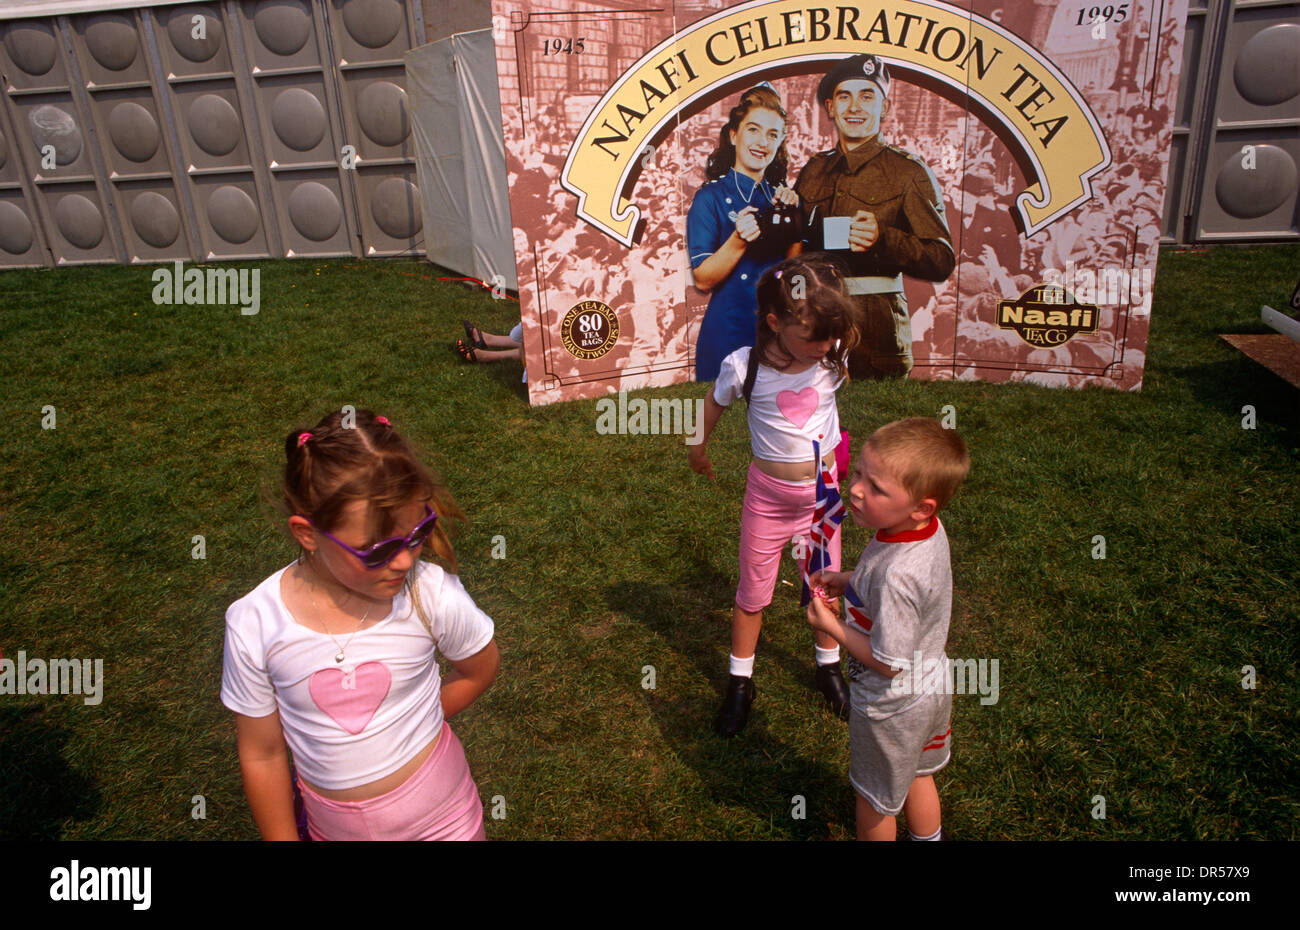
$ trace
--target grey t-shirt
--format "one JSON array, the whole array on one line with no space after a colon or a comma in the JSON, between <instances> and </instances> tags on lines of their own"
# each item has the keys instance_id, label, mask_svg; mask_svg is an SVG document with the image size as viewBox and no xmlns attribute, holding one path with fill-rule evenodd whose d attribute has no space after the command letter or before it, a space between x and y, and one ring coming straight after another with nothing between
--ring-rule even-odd
<instances>
[{"instance_id":1,"label":"grey t-shirt","mask_svg":"<svg viewBox=\"0 0 1300 930\"><path fill-rule=\"evenodd\" d=\"M893 679L867 668L855 659L849 660L852 705L871 719L885 719L913 705L950 673L945 649L951 613L952 587L949 546L944 528L937 517L925 529L884 538L879 532L863 552L849 583L858 596L869 621L856 622L850 610L847 621L869 635L874 658L888 666L904 669ZM919 653L920 665L914 670Z\"/></svg>"}]
</instances>

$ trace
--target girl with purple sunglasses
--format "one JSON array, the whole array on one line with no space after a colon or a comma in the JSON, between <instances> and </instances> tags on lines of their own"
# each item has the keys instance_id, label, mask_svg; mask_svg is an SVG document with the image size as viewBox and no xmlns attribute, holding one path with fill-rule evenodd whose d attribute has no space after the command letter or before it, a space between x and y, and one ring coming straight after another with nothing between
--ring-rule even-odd
<instances>
[{"instance_id":1,"label":"girl with purple sunglasses","mask_svg":"<svg viewBox=\"0 0 1300 930\"><path fill-rule=\"evenodd\" d=\"M331 413L309 430L295 430L286 438L282 509L301 554L228 609L221 702L235 713L240 766L251 813L264 839L298 839L294 792L299 790L311 839L485 839L482 807L462 746L445 721L478 699L495 679L500 664L493 623L473 602L456 576L457 564L442 522L465 519L445 486L424 466L386 418L363 410ZM442 679L436 659L439 651L455 669ZM426 542L437 562L420 560Z\"/></svg>"}]
</instances>

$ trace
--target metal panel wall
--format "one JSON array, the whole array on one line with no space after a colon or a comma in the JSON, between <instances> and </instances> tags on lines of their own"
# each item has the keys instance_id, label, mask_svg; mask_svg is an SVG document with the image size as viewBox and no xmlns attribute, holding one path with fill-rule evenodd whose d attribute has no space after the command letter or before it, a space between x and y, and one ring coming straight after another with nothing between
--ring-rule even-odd
<instances>
[{"instance_id":1,"label":"metal panel wall","mask_svg":"<svg viewBox=\"0 0 1300 930\"><path fill-rule=\"evenodd\" d=\"M1189 10L1184 62L1163 228L1165 241L1189 242L1300 239L1300 5L1291 0L1193 0Z\"/></svg>"},{"instance_id":2,"label":"metal panel wall","mask_svg":"<svg viewBox=\"0 0 1300 930\"><path fill-rule=\"evenodd\" d=\"M283 254L292 257L325 256L360 252L360 228L351 173L340 161L348 134L334 84L329 26L323 7L302 2L278 4L246 2L241 5L242 40L249 59L250 87L270 175L270 188Z\"/></svg>"},{"instance_id":3,"label":"metal panel wall","mask_svg":"<svg viewBox=\"0 0 1300 930\"><path fill-rule=\"evenodd\" d=\"M1 253L6 264L123 262L124 248L111 204L112 194L103 168L98 135L88 109L91 102L74 60L69 57L60 23L40 20L10 23L0 44L0 65L6 76L6 135L13 141L6 145L6 166L12 160L15 183L4 190L5 202L21 214L21 219L10 210L4 219L18 223L19 233L0 236L0 245L12 238L18 247L28 243L26 225L41 228L43 235L31 238L30 244L43 243L44 250L29 247L15 254L6 246Z\"/></svg>"},{"instance_id":4,"label":"metal panel wall","mask_svg":"<svg viewBox=\"0 0 1300 930\"><path fill-rule=\"evenodd\" d=\"M1250 238L1300 238L1297 209L1300 204L1300 30L1300 4L1236 0L1231 5L1225 25L1219 74L1194 237L1203 241Z\"/></svg>"},{"instance_id":5,"label":"metal panel wall","mask_svg":"<svg viewBox=\"0 0 1300 930\"><path fill-rule=\"evenodd\" d=\"M418 7L393 0L332 0L329 6L335 73L348 131L347 143L355 148L357 160L354 174L363 240L367 256L414 254L421 243L422 218L419 193L415 181L414 150L406 95L403 55L412 47L417 28L411 15Z\"/></svg>"},{"instance_id":6,"label":"metal panel wall","mask_svg":"<svg viewBox=\"0 0 1300 930\"><path fill-rule=\"evenodd\" d=\"M1192 175L1196 144L1195 115L1204 110L1203 99L1214 78L1212 43L1214 30L1208 7L1209 0L1189 0L1184 39L1180 86L1173 120L1172 143L1161 226L1161 243L1184 242L1184 232L1194 199L1199 190L1197 185L1188 183Z\"/></svg>"},{"instance_id":7,"label":"metal panel wall","mask_svg":"<svg viewBox=\"0 0 1300 930\"><path fill-rule=\"evenodd\" d=\"M312 256L421 254L424 246L401 56L424 37L419 7L394 0L223 0L0 23L0 64L5 90L0 108L0 266Z\"/></svg>"},{"instance_id":8,"label":"metal panel wall","mask_svg":"<svg viewBox=\"0 0 1300 930\"><path fill-rule=\"evenodd\" d=\"M106 175L113 212L120 227L126 256L132 261L155 261L190 257L198 253L190 225L183 221L187 206L173 176L178 162L175 139L169 131L169 110L157 94L139 16L133 12L96 14L62 22L71 28L71 37L64 35L84 85Z\"/></svg>"}]
</instances>

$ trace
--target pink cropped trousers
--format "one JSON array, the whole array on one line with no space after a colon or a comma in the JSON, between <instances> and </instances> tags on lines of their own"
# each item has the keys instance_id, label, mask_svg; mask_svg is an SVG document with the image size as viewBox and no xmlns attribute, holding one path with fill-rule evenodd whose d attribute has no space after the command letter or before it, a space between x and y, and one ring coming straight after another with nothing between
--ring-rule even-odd
<instances>
[{"instance_id":1,"label":"pink cropped trousers","mask_svg":"<svg viewBox=\"0 0 1300 930\"><path fill-rule=\"evenodd\" d=\"M324 798L300 781L310 835L315 840L484 840L483 808L462 745L445 722L437 743L424 763L402 784L385 794L362 801L340 801Z\"/></svg>"},{"instance_id":2,"label":"pink cropped trousers","mask_svg":"<svg viewBox=\"0 0 1300 930\"><path fill-rule=\"evenodd\" d=\"M742 514L739 553L740 578L735 603L740 609L750 613L761 611L771 602L785 546L797 535L807 540L811 527L816 501L816 483L797 483L774 478L761 471L751 461ZM830 571L838 571L840 567L841 536L838 530L829 543Z\"/></svg>"}]
</instances>

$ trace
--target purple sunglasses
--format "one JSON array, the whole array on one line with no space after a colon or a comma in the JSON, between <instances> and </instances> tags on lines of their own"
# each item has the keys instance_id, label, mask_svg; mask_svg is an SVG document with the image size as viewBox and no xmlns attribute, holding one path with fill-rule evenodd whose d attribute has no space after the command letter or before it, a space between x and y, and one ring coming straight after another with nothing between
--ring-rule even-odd
<instances>
[{"instance_id":1,"label":"purple sunglasses","mask_svg":"<svg viewBox=\"0 0 1300 930\"><path fill-rule=\"evenodd\" d=\"M324 535L358 558L367 569L379 569L391 562L404 548L415 549L423 544L435 527L437 515L427 503L426 506L427 516L405 537L397 536L377 543L364 550L358 550L344 543L328 532L315 525L309 517L304 516L312 526Z\"/></svg>"}]
</instances>

